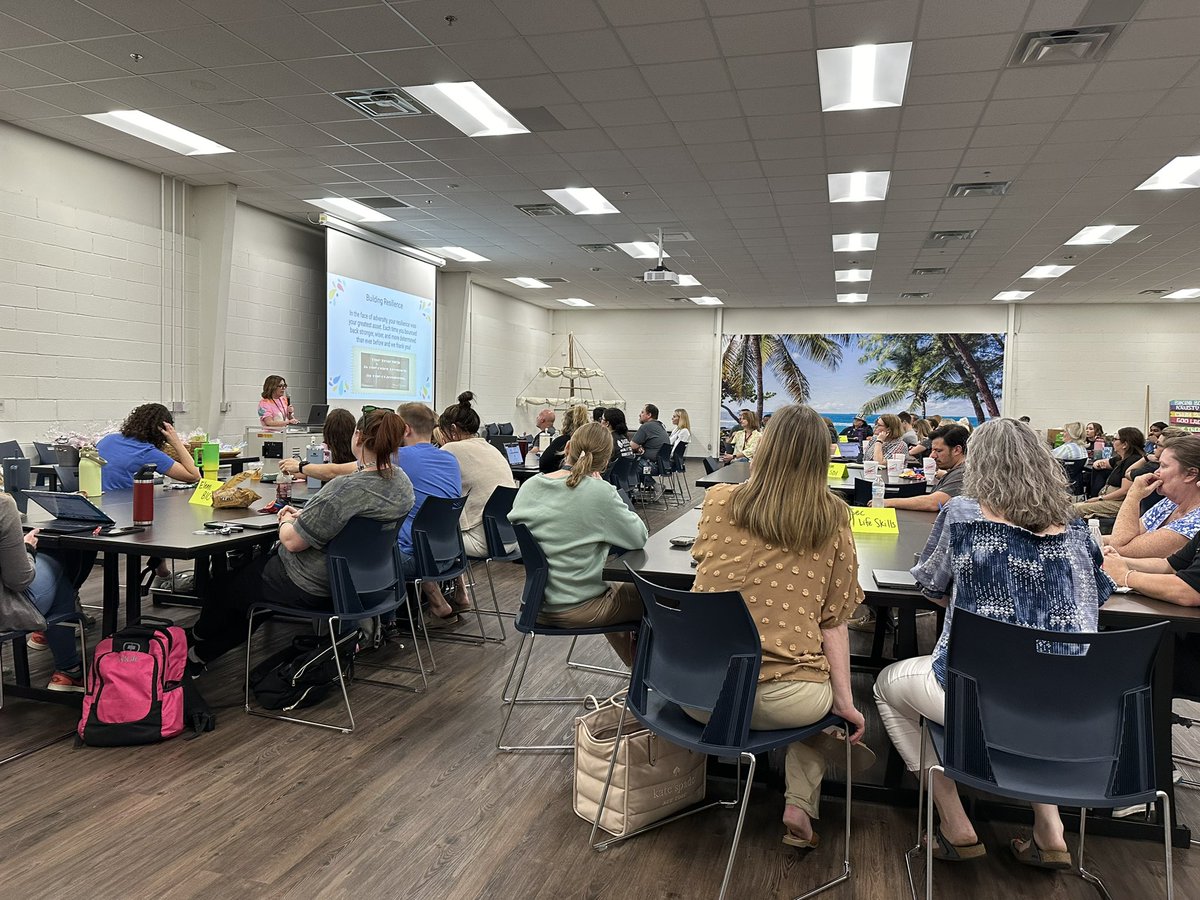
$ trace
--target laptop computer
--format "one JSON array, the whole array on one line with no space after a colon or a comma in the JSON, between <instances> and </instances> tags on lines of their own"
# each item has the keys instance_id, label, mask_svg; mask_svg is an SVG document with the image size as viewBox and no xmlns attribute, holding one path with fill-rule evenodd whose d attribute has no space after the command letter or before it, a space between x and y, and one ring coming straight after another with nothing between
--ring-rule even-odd
<instances>
[{"instance_id":1,"label":"laptop computer","mask_svg":"<svg viewBox=\"0 0 1200 900\"><path fill-rule=\"evenodd\" d=\"M29 527L36 527L49 534L70 534L93 530L98 527L115 524L114 520L85 497L79 494L32 490L25 490L22 494L56 518L46 523L31 523Z\"/></svg>"},{"instance_id":2,"label":"laptop computer","mask_svg":"<svg viewBox=\"0 0 1200 900\"><path fill-rule=\"evenodd\" d=\"M329 404L312 404L307 422L304 424L310 427L323 427L329 410Z\"/></svg>"}]
</instances>

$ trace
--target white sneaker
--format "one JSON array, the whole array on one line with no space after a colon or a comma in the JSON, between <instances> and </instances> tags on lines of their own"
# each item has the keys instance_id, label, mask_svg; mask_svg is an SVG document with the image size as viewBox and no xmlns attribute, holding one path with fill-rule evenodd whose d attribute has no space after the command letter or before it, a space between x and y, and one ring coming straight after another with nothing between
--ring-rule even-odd
<instances>
[{"instance_id":1,"label":"white sneaker","mask_svg":"<svg viewBox=\"0 0 1200 900\"><path fill-rule=\"evenodd\" d=\"M1150 808L1150 804L1140 804L1126 807L1114 808L1112 811L1112 818L1123 818L1136 815L1145 816Z\"/></svg>"}]
</instances>

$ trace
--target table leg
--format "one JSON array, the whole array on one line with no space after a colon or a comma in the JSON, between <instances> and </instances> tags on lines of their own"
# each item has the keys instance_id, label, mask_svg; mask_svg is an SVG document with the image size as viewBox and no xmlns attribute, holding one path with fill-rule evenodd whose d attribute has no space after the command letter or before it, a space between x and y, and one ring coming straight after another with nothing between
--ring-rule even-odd
<instances>
[{"instance_id":1,"label":"table leg","mask_svg":"<svg viewBox=\"0 0 1200 900\"><path fill-rule=\"evenodd\" d=\"M1190 829L1179 826L1173 778L1172 739L1172 709L1176 632L1168 630L1160 646L1153 675L1153 688L1152 711L1154 736L1155 770L1159 790L1165 792L1170 799L1171 813L1170 827L1174 846L1186 848L1190 845Z\"/></svg>"},{"instance_id":2,"label":"table leg","mask_svg":"<svg viewBox=\"0 0 1200 900\"><path fill-rule=\"evenodd\" d=\"M114 634L118 627L118 615L120 604L120 590L118 560L118 554L111 552L105 552L103 558L103 592L102 637Z\"/></svg>"},{"instance_id":3,"label":"table leg","mask_svg":"<svg viewBox=\"0 0 1200 900\"><path fill-rule=\"evenodd\" d=\"M896 655L897 659L908 659L919 655L917 638L916 615L916 609L908 607L895 610L898 646Z\"/></svg>"},{"instance_id":4,"label":"table leg","mask_svg":"<svg viewBox=\"0 0 1200 900\"><path fill-rule=\"evenodd\" d=\"M11 642L13 651L14 663L14 679L16 684L25 687L30 687L30 678L28 652L25 635Z\"/></svg>"},{"instance_id":5,"label":"table leg","mask_svg":"<svg viewBox=\"0 0 1200 900\"><path fill-rule=\"evenodd\" d=\"M137 554L127 554L126 559L126 597L125 601L126 611L126 627L141 623L141 585L140 581L141 567L141 557Z\"/></svg>"}]
</instances>

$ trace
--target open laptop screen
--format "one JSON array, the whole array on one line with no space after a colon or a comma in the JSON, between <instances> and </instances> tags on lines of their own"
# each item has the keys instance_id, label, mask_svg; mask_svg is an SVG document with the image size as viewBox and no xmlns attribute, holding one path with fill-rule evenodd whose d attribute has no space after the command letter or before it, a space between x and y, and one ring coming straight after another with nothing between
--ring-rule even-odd
<instances>
[{"instance_id":1,"label":"open laptop screen","mask_svg":"<svg viewBox=\"0 0 1200 900\"><path fill-rule=\"evenodd\" d=\"M56 518L105 524L112 523L110 517L83 496L78 494L46 491L23 491L25 495Z\"/></svg>"},{"instance_id":2,"label":"open laptop screen","mask_svg":"<svg viewBox=\"0 0 1200 900\"><path fill-rule=\"evenodd\" d=\"M512 466L520 466L524 464L524 460L521 454L519 445L515 443L508 443L503 446L508 459Z\"/></svg>"}]
</instances>

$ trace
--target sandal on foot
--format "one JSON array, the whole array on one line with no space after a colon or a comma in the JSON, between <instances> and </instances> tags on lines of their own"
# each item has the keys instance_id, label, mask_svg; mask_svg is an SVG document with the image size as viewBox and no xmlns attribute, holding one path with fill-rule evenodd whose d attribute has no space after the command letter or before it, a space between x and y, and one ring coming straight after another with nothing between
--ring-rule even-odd
<instances>
[{"instance_id":1,"label":"sandal on foot","mask_svg":"<svg viewBox=\"0 0 1200 900\"><path fill-rule=\"evenodd\" d=\"M1027 840L1013 838L1010 842L1010 849L1016 860L1026 865L1039 868L1054 870L1068 870L1072 868L1072 861L1069 851L1046 850L1040 847L1031 835ZM1025 847L1019 846L1025 842Z\"/></svg>"},{"instance_id":2,"label":"sandal on foot","mask_svg":"<svg viewBox=\"0 0 1200 900\"><path fill-rule=\"evenodd\" d=\"M789 829L782 838L782 842L786 845L802 849L814 849L818 847L820 843L820 838L818 834L814 832L810 840L806 840L793 832Z\"/></svg>"},{"instance_id":3,"label":"sandal on foot","mask_svg":"<svg viewBox=\"0 0 1200 900\"><path fill-rule=\"evenodd\" d=\"M935 831L935 843L932 854L935 859L955 862L977 859L986 856L986 848L982 842L978 841L971 844L953 844L945 837L939 826Z\"/></svg>"}]
</instances>

